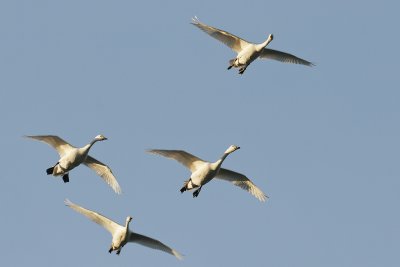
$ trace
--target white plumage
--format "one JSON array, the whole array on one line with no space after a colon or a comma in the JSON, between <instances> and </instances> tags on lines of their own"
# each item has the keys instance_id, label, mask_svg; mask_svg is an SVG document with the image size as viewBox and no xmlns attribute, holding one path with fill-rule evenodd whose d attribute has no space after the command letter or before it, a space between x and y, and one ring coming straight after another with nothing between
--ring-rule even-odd
<instances>
[{"instance_id":1,"label":"white plumage","mask_svg":"<svg viewBox=\"0 0 400 267\"><path fill-rule=\"evenodd\" d=\"M60 157L59 161L54 166L47 169L46 171L48 175L58 176L62 176L64 182L69 182L69 172L76 167L83 163L85 165L96 172L115 192L119 194L121 193L121 189L116 179L111 170L108 166L88 155L88 153L93 144L99 141L107 140L107 138L102 135L98 135L88 144L81 148L77 148L71 145L61 138L53 135L38 135L36 136L26 136L26 137L46 143L56 149Z\"/></svg>"},{"instance_id":2,"label":"white plumage","mask_svg":"<svg viewBox=\"0 0 400 267\"><path fill-rule=\"evenodd\" d=\"M175 256L176 258L181 259L183 258L180 253L157 240L143 235L132 232L129 228L129 224L133 218L129 216L126 219L125 226L120 225L108 218L96 212L87 209L73 203L67 199L65 201L65 205L82 214L91 220L100 225L110 232L112 236L112 243L110 247L109 252L116 251L116 254L120 254L121 250L128 242L132 242L137 243L150 248L160 250Z\"/></svg>"},{"instance_id":3,"label":"white plumage","mask_svg":"<svg viewBox=\"0 0 400 267\"><path fill-rule=\"evenodd\" d=\"M189 179L184 184L180 191L183 193L185 190L198 189L193 193L193 197L197 197L203 185L215 178L231 182L236 185L247 191L261 201L265 201L268 197L249 179L244 175L227 169L221 168L222 163L229 154L241 148L232 144L224 153L220 159L213 163L205 161L187 152L180 150L162 150L156 149L148 150L147 152L160 155L169 158L176 160L189 169L192 173Z\"/></svg>"},{"instance_id":4,"label":"white plumage","mask_svg":"<svg viewBox=\"0 0 400 267\"><path fill-rule=\"evenodd\" d=\"M199 21L197 17L193 17L192 20L192 24L211 36L212 37L220 41L229 47L238 54L235 59L230 60L228 69L231 69L232 67L239 68L239 74L243 74L246 69L251 62L258 58L265 59L271 59L276 60L287 63L301 64L309 66L315 65L313 63L297 57L291 54L279 51L266 48L266 46L273 40L273 36L271 33L268 37L267 40L260 44L251 43L241 38L223 30L207 25Z\"/></svg>"}]
</instances>

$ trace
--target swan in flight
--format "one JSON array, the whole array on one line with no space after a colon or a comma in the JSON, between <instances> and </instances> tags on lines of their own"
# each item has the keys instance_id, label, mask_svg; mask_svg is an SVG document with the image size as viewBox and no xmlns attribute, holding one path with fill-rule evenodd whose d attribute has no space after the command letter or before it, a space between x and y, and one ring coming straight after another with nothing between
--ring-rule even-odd
<instances>
[{"instance_id":1,"label":"swan in flight","mask_svg":"<svg viewBox=\"0 0 400 267\"><path fill-rule=\"evenodd\" d=\"M108 166L88 155L88 153L93 144L99 141L107 140L107 138L102 135L98 135L88 144L81 148L76 148L57 136L51 135L38 135L36 136L26 136L26 137L46 143L56 149L60 157L59 161L53 166L47 169L46 172L49 175L58 176L62 176L62 178L65 183L69 182L69 172L76 167L83 163L85 165L93 170L104 179L104 180L117 194L121 194L121 189L111 170Z\"/></svg>"},{"instance_id":2,"label":"swan in flight","mask_svg":"<svg viewBox=\"0 0 400 267\"><path fill-rule=\"evenodd\" d=\"M179 259L183 258L181 254L157 240L143 235L132 232L129 228L129 224L133 218L129 216L126 219L125 226L120 225L106 217L96 212L84 208L71 202L70 200L66 199L64 202L66 206L70 207L77 212L80 213L96 223L100 225L110 232L112 236L112 242L110 247L109 252L116 251L116 254L119 255L123 247L129 242L134 242L147 247L154 249L160 250L175 256Z\"/></svg>"},{"instance_id":3,"label":"swan in flight","mask_svg":"<svg viewBox=\"0 0 400 267\"><path fill-rule=\"evenodd\" d=\"M271 33L263 43L259 44L254 44L223 30L207 25L199 21L197 17L193 17L191 23L212 37L220 41L237 53L236 58L230 60L228 70L232 68L232 67L239 68L239 74L243 74L247 67L257 58L266 59L272 59L287 63L302 64L308 66L313 66L314 64L291 54L266 48L266 46L273 40L273 36Z\"/></svg>"},{"instance_id":4,"label":"swan in flight","mask_svg":"<svg viewBox=\"0 0 400 267\"><path fill-rule=\"evenodd\" d=\"M235 185L238 186L247 191L261 201L265 201L268 197L249 179L244 175L227 169L221 168L222 163L228 155L241 148L235 145L231 145L224 153L220 159L213 163L205 161L187 152L180 150L160 150L156 149L148 150L147 153L157 154L175 160L179 162L189 169L192 173L189 179L185 181L183 186L180 190L181 194L185 191L198 188L193 193L193 197L197 197L199 194L203 185L215 178L231 182Z\"/></svg>"}]
</instances>

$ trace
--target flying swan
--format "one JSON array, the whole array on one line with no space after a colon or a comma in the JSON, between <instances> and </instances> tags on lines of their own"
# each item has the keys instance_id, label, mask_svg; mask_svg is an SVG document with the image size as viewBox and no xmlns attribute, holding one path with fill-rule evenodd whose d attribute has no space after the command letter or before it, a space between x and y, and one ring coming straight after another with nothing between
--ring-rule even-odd
<instances>
[{"instance_id":1,"label":"flying swan","mask_svg":"<svg viewBox=\"0 0 400 267\"><path fill-rule=\"evenodd\" d=\"M46 143L56 149L60 157L59 161L54 166L47 169L46 172L49 175L58 176L62 176L64 183L69 182L69 172L76 167L83 163L85 165L93 170L104 179L104 180L117 194L121 194L121 189L111 170L108 166L88 155L90 148L98 141L103 141L108 139L102 135L98 135L88 144L81 148L76 148L57 136L51 135L38 135L36 136L26 136L26 137Z\"/></svg>"},{"instance_id":2,"label":"flying swan","mask_svg":"<svg viewBox=\"0 0 400 267\"><path fill-rule=\"evenodd\" d=\"M70 200L66 199L64 202L66 206L70 207L77 212L80 213L96 223L100 225L110 232L112 236L112 242L109 251L109 253L116 250L116 254L119 255L123 247L129 242L134 242L147 247L154 249L160 250L175 256L176 258L181 259L183 258L181 254L167 246L161 242L155 239L139 234L130 231L129 227L132 217L128 216L126 219L125 226L120 225L104 216L98 213L84 208L71 202Z\"/></svg>"},{"instance_id":3,"label":"flying swan","mask_svg":"<svg viewBox=\"0 0 400 267\"><path fill-rule=\"evenodd\" d=\"M184 184L180 191L182 193L189 190L198 188L193 193L193 197L197 197L199 194L203 185L215 178L231 182L235 185L238 186L247 191L261 201L265 201L268 197L249 179L244 175L227 169L221 168L222 163L228 155L241 148L235 145L231 145L224 153L220 159L213 163L205 161L187 152L180 150L160 150L156 149L148 150L147 153L157 154L175 160L179 162L189 169L192 173L190 177Z\"/></svg>"},{"instance_id":4,"label":"flying swan","mask_svg":"<svg viewBox=\"0 0 400 267\"><path fill-rule=\"evenodd\" d=\"M268 36L267 40L260 44L254 44L223 30L207 25L199 21L197 17L193 17L191 23L212 37L220 41L237 53L236 58L230 60L228 70L232 68L232 67L239 68L239 74L243 74L247 67L257 58L266 59L272 59L287 63L302 64L308 66L313 66L314 64L291 54L266 48L266 47L273 39L272 33Z\"/></svg>"}]
</instances>

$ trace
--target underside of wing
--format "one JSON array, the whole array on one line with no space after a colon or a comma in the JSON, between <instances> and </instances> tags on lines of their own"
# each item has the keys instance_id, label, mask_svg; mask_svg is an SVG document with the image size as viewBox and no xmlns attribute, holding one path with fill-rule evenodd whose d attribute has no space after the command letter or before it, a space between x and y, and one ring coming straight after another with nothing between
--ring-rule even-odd
<instances>
[{"instance_id":1,"label":"underside of wing","mask_svg":"<svg viewBox=\"0 0 400 267\"><path fill-rule=\"evenodd\" d=\"M108 166L101 162L88 155L84 163L85 165L93 170L114 190L117 194L121 194L121 189L116 179L111 170Z\"/></svg>"},{"instance_id":2,"label":"underside of wing","mask_svg":"<svg viewBox=\"0 0 400 267\"><path fill-rule=\"evenodd\" d=\"M70 207L71 208L77 212L85 216L94 222L102 226L103 227L112 234L116 231L121 229L124 228L110 219L98 213L88 209L86 209L78 205L71 202L70 200L66 199L64 202L66 206Z\"/></svg>"},{"instance_id":3,"label":"underside of wing","mask_svg":"<svg viewBox=\"0 0 400 267\"><path fill-rule=\"evenodd\" d=\"M243 50L243 48L250 44L250 43L230 33L220 29L210 26L207 25L199 21L197 17L196 17L192 19L192 24L208 34L212 37L218 40L226 45L236 52L238 53Z\"/></svg>"},{"instance_id":4,"label":"underside of wing","mask_svg":"<svg viewBox=\"0 0 400 267\"><path fill-rule=\"evenodd\" d=\"M129 241L137 243L150 248L160 250L175 256L177 258L181 260L183 258L181 254L178 252L159 241L155 239L146 236L131 232Z\"/></svg>"},{"instance_id":5,"label":"underside of wing","mask_svg":"<svg viewBox=\"0 0 400 267\"><path fill-rule=\"evenodd\" d=\"M308 66L314 66L314 64L310 62L295 56L291 54L271 49L266 48L265 47L260 56L260 58L265 59L270 59L280 61L286 63L300 64Z\"/></svg>"},{"instance_id":6,"label":"underside of wing","mask_svg":"<svg viewBox=\"0 0 400 267\"><path fill-rule=\"evenodd\" d=\"M151 150L147 150L148 153L157 154L168 158L173 159L179 162L186 167L192 172L195 172L199 167L205 163L207 163L205 161L189 153L182 150L165 150L153 149Z\"/></svg>"},{"instance_id":7,"label":"underside of wing","mask_svg":"<svg viewBox=\"0 0 400 267\"><path fill-rule=\"evenodd\" d=\"M263 202L268 198L253 182L244 175L233 171L221 168L218 174L215 178L216 178L231 182L235 185L238 186L252 194L252 195L258 199Z\"/></svg>"},{"instance_id":8,"label":"underside of wing","mask_svg":"<svg viewBox=\"0 0 400 267\"><path fill-rule=\"evenodd\" d=\"M70 150L75 148L67 142L61 138L57 136L53 135L39 135L35 136L25 136L25 137L40 141L46 143L56 149L60 157L64 156Z\"/></svg>"}]
</instances>

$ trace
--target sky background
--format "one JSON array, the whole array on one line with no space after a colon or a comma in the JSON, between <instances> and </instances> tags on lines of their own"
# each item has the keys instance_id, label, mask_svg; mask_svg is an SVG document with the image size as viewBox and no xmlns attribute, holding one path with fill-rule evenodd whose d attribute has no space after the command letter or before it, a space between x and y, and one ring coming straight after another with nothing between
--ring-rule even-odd
<instances>
[{"instance_id":1,"label":"sky background","mask_svg":"<svg viewBox=\"0 0 400 267\"><path fill-rule=\"evenodd\" d=\"M0 112L1 126L0 151L1 173L0 199L1 219L0 266L259 266L292 267L400 266L400 184L399 153L400 149L399 60L400 37L398 33L400 4L395 1L151 1L0 1ZM193 200L191 193L180 194L179 189L191 173L177 162L145 153L146 148L182 149L206 160L216 161L231 143L243 148L230 155L222 166L245 174L271 198L263 204L246 192L223 181L212 181L203 188L198 198ZM85 167L78 167L70 173L70 184L46 175L44 171L58 160L58 154L48 145L22 138L23 135L56 134L78 147L85 145L98 134L104 134L110 140L95 144L89 154L111 167L124 192L119 197L92 171ZM236 56L232 51L189 24L195 14L202 21L254 42L263 42L271 32L275 37L268 47L294 54L317 64L314 68L271 61L255 61L241 77L236 70L227 71L228 60ZM129 214L134 217L130 227L135 231L158 239L186 255L182 262L169 255L134 244L125 245L120 256L107 254L112 239L108 232L63 204L65 198L85 207L99 212L121 224Z\"/></svg>"}]
</instances>

